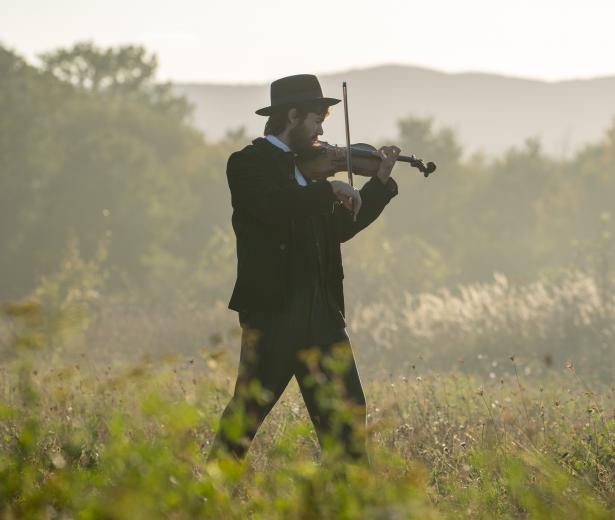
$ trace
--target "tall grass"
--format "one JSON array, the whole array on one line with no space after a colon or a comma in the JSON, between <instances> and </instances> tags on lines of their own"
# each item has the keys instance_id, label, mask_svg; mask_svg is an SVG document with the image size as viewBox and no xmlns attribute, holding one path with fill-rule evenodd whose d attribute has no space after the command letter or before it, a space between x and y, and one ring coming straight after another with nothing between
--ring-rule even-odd
<instances>
[{"instance_id":1,"label":"tall grass","mask_svg":"<svg viewBox=\"0 0 615 520\"><path fill-rule=\"evenodd\" d=\"M369 442L373 468L341 464L322 458L296 384L291 387L260 429L244 464L224 459L206 466L205 460L220 412L230 394L230 366L210 359L177 358L112 368L84 358L79 364L53 366L20 360L2 367L0 467L0 518L526 518L609 518L615 504L615 396L612 387L588 391L571 369L566 377L560 376L538 387L522 375L495 381L459 373L372 379L366 382L369 410Z\"/></svg>"},{"instance_id":2,"label":"tall grass","mask_svg":"<svg viewBox=\"0 0 615 520\"><path fill-rule=\"evenodd\" d=\"M492 282L419 295L405 294L388 302L352 303L349 326L367 398L371 468L342 463L322 454L295 382L262 425L243 465L227 458L208 465L204 463L223 407L230 397L236 369L238 340L236 323L223 304L203 309L186 304L158 313L111 306L90 307L89 320L77 320L68 334L65 319L52 350L46 342L51 326L38 302L21 302L6 307L1 337L4 360L0 366L0 518L555 518L615 518L615 392L612 375L614 308L587 275L570 274L516 288L500 275Z\"/></svg>"},{"instance_id":3,"label":"tall grass","mask_svg":"<svg viewBox=\"0 0 615 520\"><path fill-rule=\"evenodd\" d=\"M360 345L372 347L366 355L372 365L380 358L389 369L406 368L419 361L435 369L451 369L457 362L471 370L487 373L513 355L527 363L524 369L541 374L553 367L563 369L566 362L573 361L579 371L606 381L612 380L615 373L615 298L611 295L603 295L593 278L580 272L567 272L554 279L544 278L523 286L514 286L502 274L496 274L492 283L478 283L460 287L456 290L443 289L435 293L413 294L405 292L391 295L387 301L353 305L349 320L349 329Z\"/></svg>"}]
</instances>

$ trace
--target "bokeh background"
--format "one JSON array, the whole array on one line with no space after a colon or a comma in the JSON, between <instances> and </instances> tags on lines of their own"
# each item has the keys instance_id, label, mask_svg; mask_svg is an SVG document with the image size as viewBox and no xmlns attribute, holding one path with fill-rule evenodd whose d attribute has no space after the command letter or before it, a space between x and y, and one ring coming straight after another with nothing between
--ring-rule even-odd
<instances>
[{"instance_id":1,"label":"bokeh background","mask_svg":"<svg viewBox=\"0 0 615 520\"><path fill-rule=\"evenodd\" d=\"M268 104L268 84L277 77L298 72L318 73L326 95L339 96L343 79L349 82L352 141L394 145L438 164L438 172L427 180L403 163L393 170L401 193L373 225L343 247L349 328L364 372L380 367L403 370L420 360L433 369L461 368L498 374L497 364L514 354L524 356L534 371L559 370L570 360L604 379L613 374L613 322L615 159L615 71L607 57L614 48L615 38L608 29L614 9L604 2L548 2L501 5L476 0L462 5L442 1L420 6L401 2L299 5L276 2L209 4L185 1L170 6L160 2L85 4L64 0L51 6L33 2L4 2L0 67L0 244L0 299L4 304L2 356L12 357L16 342L31 348L51 342L59 348L87 349L101 356L134 356L219 349L234 359L238 351L238 317L226 307L235 277L235 248L225 167L227 156L262 133L264 121L253 110ZM333 108L322 139L342 143L342 112Z\"/></svg>"}]
</instances>

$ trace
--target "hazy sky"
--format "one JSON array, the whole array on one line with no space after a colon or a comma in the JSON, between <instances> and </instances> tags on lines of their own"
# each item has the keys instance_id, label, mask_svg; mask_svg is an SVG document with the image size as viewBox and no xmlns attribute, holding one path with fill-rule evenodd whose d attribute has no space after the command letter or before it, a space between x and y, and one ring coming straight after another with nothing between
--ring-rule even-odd
<instances>
[{"instance_id":1,"label":"hazy sky","mask_svg":"<svg viewBox=\"0 0 615 520\"><path fill-rule=\"evenodd\" d=\"M157 53L160 62L159 77L163 80L243 83L268 81L277 77L302 72L326 72L386 63L421 65L447 71L483 71L550 80L615 75L615 0L424 0L420 2L398 0L362 1L221 0L104 0L0 0L0 42L33 61L38 53L89 39L100 45L138 43Z\"/></svg>"}]
</instances>

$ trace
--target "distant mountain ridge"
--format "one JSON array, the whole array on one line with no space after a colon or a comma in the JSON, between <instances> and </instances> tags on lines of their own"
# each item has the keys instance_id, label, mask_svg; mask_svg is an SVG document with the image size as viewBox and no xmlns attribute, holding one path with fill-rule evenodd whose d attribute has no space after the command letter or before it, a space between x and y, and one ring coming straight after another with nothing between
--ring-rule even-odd
<instances>
[{"instance_id":1,"label":"distant mountain ridge","mask_svg":"<svg viewBox=\"0 0 615 520\"><path fill-rule=\"evenodd\" d=\"M529 137L538 137L549 155L570 155L585 144L599 140L615 118L615 77L549 82L481 73L447 73L411 66L388 65L319 76L325 96L341 97L341 83L348 81L351 141L376 143L385 139L393 143L397 133L396 121L406 116L433 117L436 127L447 126L454 129L466 152L483 151L489 155L496 155L512 146L520 145ZM248 85L177 84L174 88L196 105L195 123L209 139L218 139L228 131L244 126L250 136L262 135L265 118L254 114L255 110L269 104L269 84ZM338 105L326 123L323 139L333 143L344 143L343 109Z\"/></svg>"}]
</instances>

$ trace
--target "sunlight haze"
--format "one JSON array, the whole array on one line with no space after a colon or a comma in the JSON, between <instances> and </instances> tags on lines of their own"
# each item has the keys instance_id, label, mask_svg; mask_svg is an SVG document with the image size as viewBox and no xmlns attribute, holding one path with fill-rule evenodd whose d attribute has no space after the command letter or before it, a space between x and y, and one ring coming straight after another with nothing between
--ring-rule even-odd
<instances>
[{"instance_id":1,"label":"sunlight haze","mask_svg":"<svg viewBox=\"0 0 615 520\"><path fill-rule=\"evenodd\" d=\"M104 2L1 0L0 42L35 62L37 54L90 39L98 45L142 44L159 57L159 78L178 82L261 83L282 76L302 72L324 73L383 64L401 64L424 66L447 72L478 71L547 80L556 80L615 75L615 65L609 57L615 54L615 32L611 29L615 14L615 3L603 0L572 1L562 0L499 2L483 0L414 2L391 0L382 2L344 1L284 2L280 0L208 2L181 0L174 2L135 0L129 3L113 0Z\"/></svg>"}]
</instances>

